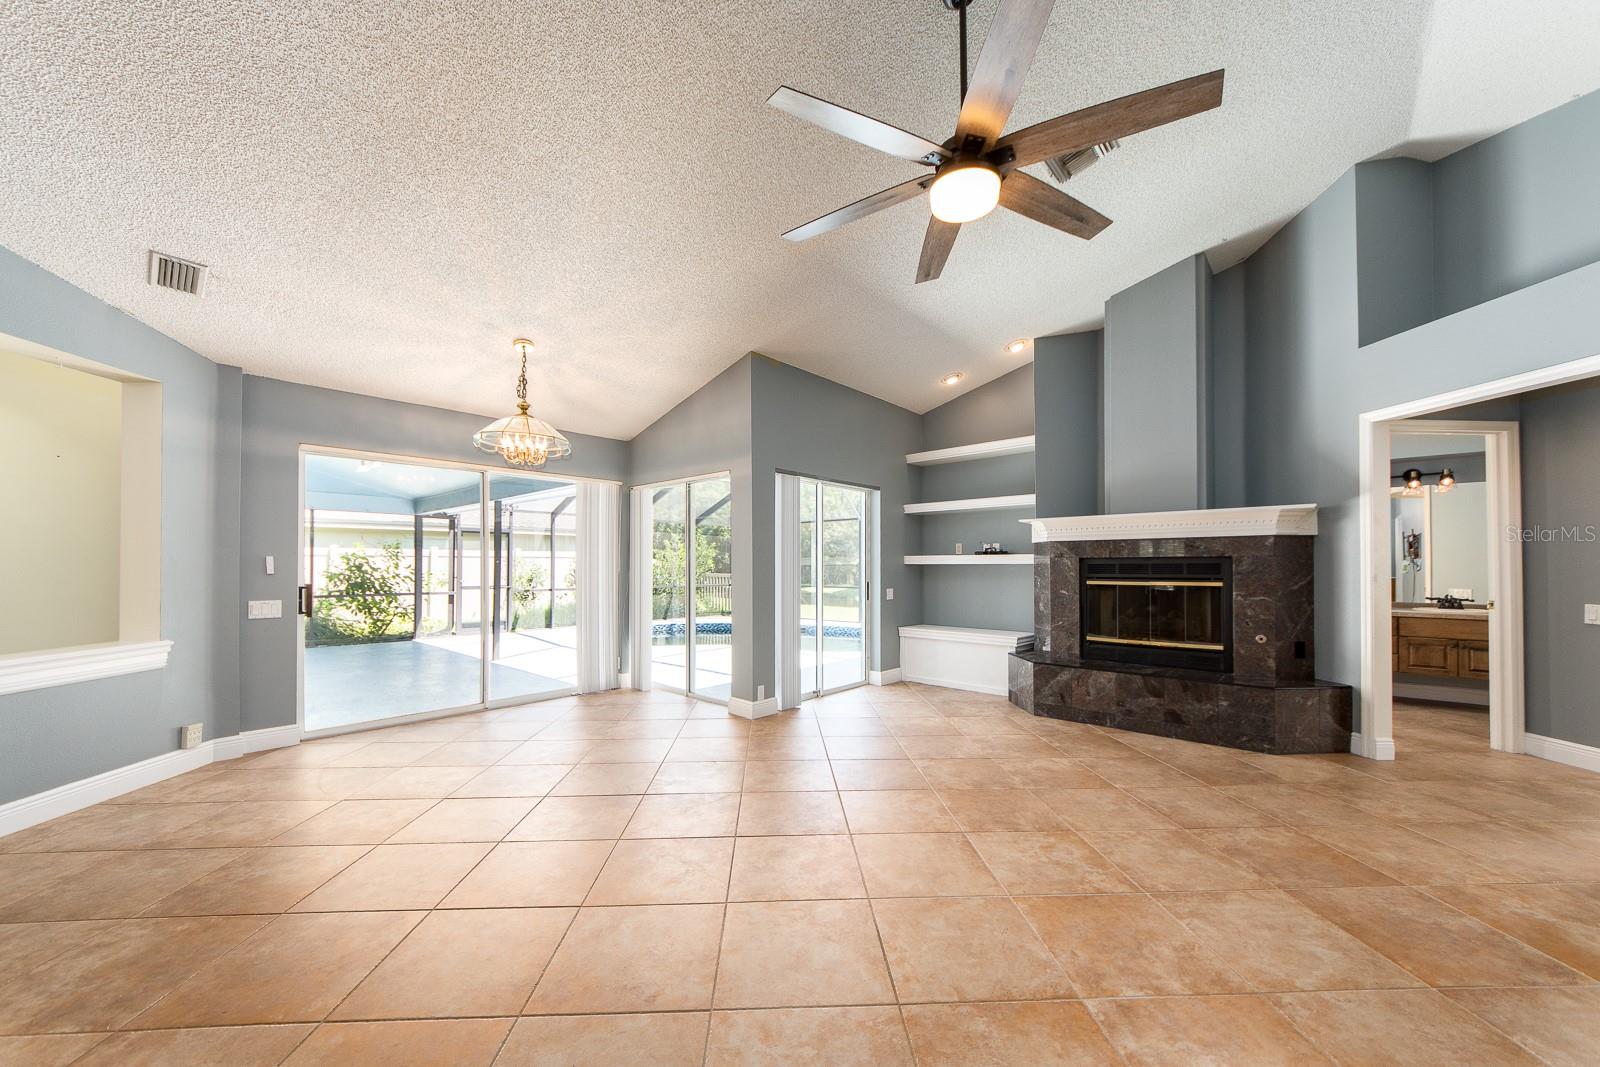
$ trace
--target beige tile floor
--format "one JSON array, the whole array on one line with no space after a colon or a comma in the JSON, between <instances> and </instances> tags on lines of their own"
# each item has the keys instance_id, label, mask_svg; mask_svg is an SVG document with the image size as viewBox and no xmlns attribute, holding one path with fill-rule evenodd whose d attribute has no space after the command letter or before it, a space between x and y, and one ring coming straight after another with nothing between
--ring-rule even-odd
<instances>
[{"instance_id":1,"label":"beige tile floor","mask_svg":"<svg viewBox=\"0 0 1600 1067\"><path fill-rule=\"evenodd\" d=\"M1028 717L997 699L921 686L858 689L752 725L671 695L610 693L341 736L207 768L0 840L0 1064L228 1065L871 1064L1595 1064L1600 1041L1600 777L1544 761L1489 753L1482 715L1418 706L1397 711L1398 761L1382 765L1345 756L1269 757Z\"/></svg>"}]
</instances>

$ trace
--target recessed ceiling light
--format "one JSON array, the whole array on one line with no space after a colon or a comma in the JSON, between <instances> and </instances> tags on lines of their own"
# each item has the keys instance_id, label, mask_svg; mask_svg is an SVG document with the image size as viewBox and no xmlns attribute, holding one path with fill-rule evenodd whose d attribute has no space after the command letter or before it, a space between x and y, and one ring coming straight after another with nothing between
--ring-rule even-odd
<instances>
[{"instance_id":1,"label":"recessed ceiling light","mask_svg":"<svg viewBox=\"0 0 1600 1067\"><path fill-rule=\"evenodd\" d=\"M940 379L941 384L948 386L952 386L958 383L964 378L964 374L960 372L951 372Z\"/></svg>"},{"instance_id":2,"label":"recessed ceiling light","mask_svg":"<svg viewBox=\"0 0 1600 1067\"><path fill-rule=\"evenodd\" d=\"M1016 354L1025 350L1028 344L1027 338L1018 338L1008 343L1006 347L1009 353Z\"/></svg>"}]
</instances>

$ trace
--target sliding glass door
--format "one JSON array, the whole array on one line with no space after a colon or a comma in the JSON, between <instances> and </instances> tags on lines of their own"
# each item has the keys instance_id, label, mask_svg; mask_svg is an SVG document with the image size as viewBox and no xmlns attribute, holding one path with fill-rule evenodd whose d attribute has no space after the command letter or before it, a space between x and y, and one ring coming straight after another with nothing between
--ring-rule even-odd
<instances>
[{"instance_id":1,"label":"sliding glass door","mask_svg":"<svg viewBox=\"0 0 1600 1067\"><path fill-rule=\"evenodd\" d=\"M530 698L574 689L577 684L577 486L517 475L492 474L489 478L494 549L491 558L493 588L489 686L489 699Z\"/></svg>"},{"instance_id":2,"label":"sliding glass door","mask_svg":"<svg viewBox=\"0 0 1600 1067\"><path fill-rule=\"evenodd\" d=\"M732 530L731 481L724 475L648 487L640 490L641 506L647 509L650 607L649 632L650 679L652 685L725 703L731 695L733 618L732 605Z\"/></svg>"},{"instance_id":3,"label":"sliding glass door","mask_svg":"<svg viewBox=\"0 0 1600 1067\"><path fill-rule=\"evenodd\" d=\"M304 455L300 614L304 616L303 727L310 734L359 724L575 692L577 681L577 487L572 482L468 467L307 451Z\"/></svg>"},{"instance_id":4,"label":"sliding glass door","mask_svg":"<svg viewBox=\"0 0 1600 1067\"><path fill-rule=\"evenodd\" d=\"M800 682L803 695L817 695L861 685L867 681L867 636L870 577L869 490L809 479L799 479L799 650Z\"/></svg>"}]
</instances>

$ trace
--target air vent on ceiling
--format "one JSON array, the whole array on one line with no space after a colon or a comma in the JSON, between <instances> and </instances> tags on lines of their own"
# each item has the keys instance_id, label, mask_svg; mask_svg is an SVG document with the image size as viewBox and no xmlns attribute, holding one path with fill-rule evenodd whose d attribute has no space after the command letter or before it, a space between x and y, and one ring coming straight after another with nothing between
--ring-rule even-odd
<instances>
[{"instance_id":1,"label":"air vent on ceiling","mask_svg":"<svg viewBox=\"0 0 1600 1067\"><path fill-rule=\"evenodd\" d=\"M1071 177L1080 174L1106 155L1120 146L1116 139L1076 151L1047 159L1046 164L1051 174L1058 183L1066 183Z\"/></svg>"},{"instance_id":2,"label":"air vent on ceiling","mask_svg":"<svg viewBox=\"0 0 1600 1067\"><path fill-rule=\"evenodd\" d=\"M208 267L204 265L152 250L149 254L148 281L150 285L173 290L195 296L202 296Z\"/></svg>"}]
</instances>

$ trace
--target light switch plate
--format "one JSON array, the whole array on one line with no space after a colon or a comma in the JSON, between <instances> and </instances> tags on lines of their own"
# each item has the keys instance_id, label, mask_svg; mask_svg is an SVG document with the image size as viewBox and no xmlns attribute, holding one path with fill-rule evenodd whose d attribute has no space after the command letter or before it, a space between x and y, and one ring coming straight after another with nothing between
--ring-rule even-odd
<instances>
[{"instance_id":1,"label":"light switch plate","mask_svg":"<svg viewBox=\"0 0 1600 1067\"><path fill-rule=\"evenodd\" d=\"M275 575L275 557L268 554L265 558L265 573L268 575Z\"/></svg>"},{"instance_id":2,"label":"light switch plate","mask_svg":"<svg viewBox=\"0 0 1600 1067\"><path fill-rule=\"evenodd\" d=\"M891 587L886 587L884 593L885 599L891 601L895 599L895 590Z\"/></svg>"},{"instance_id":3,"label":"light switch plate","mask_svg":"<svg viewBox=\"0 0 1600 1067\"><path fill-rule=\"evenodd\" d=\"M282 617L282 600L252 600L247 602L247 618L252 620L265 619L276 619Z\"/></svg>"},{"instance_id":4,"label":"light switch plate","mask_svg":"<svg viewBox=\"0 0 1600 1067\"><path fill-rule=\"evenodd\" d=\"M1590 625L1600 625L1600 604L1586 604L1584 607L1584 623Z\"/></svg>"}]
</instances>

